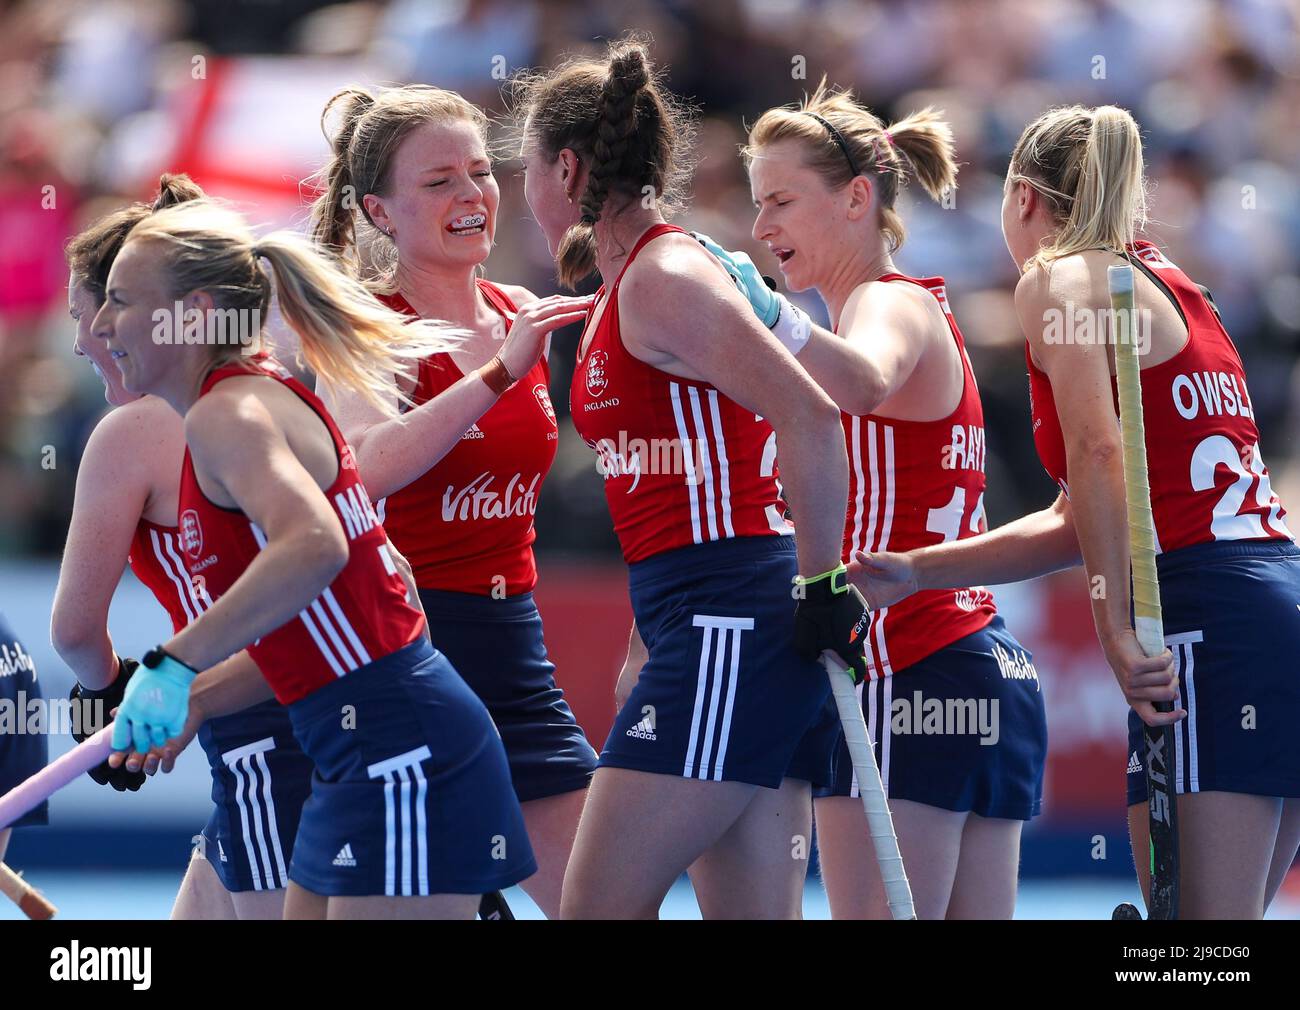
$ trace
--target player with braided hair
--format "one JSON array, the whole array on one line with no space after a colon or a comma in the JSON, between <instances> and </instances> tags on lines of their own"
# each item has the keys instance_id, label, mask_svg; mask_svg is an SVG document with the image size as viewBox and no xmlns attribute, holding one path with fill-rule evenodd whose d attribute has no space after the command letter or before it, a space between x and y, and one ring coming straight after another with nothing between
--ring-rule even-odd
<instances>
[{"instance_id":1,"label":"player with braided hair","mask_svg":"<svg viewBox=\"0 0 1300 1010\"><path fill-rule=\"evenodd\" d=\"M819 657L832 650L861 674L865 605L845 582L838 548L847 498L847 462L835 406L756 318L723 269L691 236L663 220L689 170L681 153L690 145L690 118L653 73L645 46L633 40L615 43L604 60L574 59L547 73L523 75L516 83L526 197L555 257L561 281L572 287L597 269L605 283L582 339L569 399L578 434L598 453L614 526L630 569L630 589L636 623L621 685L624 699L600 758L563 887L563 917L654 917L671 884L688 868L705 917L799 917L811 826L810 782L827 782L837 727ZM774 461L780 434L784 480L801 511L797 548ZM653 461L632 446L669 447Z\"/></svg>"}]
</instances>

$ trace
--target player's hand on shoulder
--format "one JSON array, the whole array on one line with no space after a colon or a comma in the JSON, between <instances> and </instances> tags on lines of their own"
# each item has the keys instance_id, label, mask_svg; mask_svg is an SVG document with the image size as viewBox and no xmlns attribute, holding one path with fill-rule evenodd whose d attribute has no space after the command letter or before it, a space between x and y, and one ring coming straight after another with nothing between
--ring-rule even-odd
<instances>
[{"instance_id":1,"label":"player's hand on shoulder","mask_svg":"<svg viewBox=\"0 0 1300 1010\"><path fill-rule=\"evenodd\" d=\"M537 298L520 308L506 336L499 355L507 370L516 379L522 378L537 362L545 349L547 339L552 331L586 319L594 302L594 295L575 296L554 295L543 298Z\"/></svg>"}]
</instances>

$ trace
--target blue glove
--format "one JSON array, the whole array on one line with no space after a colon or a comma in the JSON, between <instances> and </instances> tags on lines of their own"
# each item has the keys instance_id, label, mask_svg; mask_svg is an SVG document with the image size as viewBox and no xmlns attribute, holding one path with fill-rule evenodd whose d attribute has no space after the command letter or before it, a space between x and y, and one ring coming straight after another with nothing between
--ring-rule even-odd
<instances>
[{"instance_id":1,"label":"blue glove","mask_svg":"<svg viewBox=\"0 0 1300 1010\"><path fill-rule=\"evenodd\" d=\"M148 653L128 684L114 721L112 748L119 751L132 749L141 754L147 753L151 746L162 747L169 738L180 736L188 715L190 685L198 673L158 647Z\"/></svg>"},{"instance_id":2,"label":"blue glove","mask_svg":"<svg viewBox=\"0 0 1300 1010\"><path fill-rule=\"evenodd\" d=\"M690 232L695 239L717 258L730 275L740 291L749 301L754 312L769 330L773 327L781 314L781 298L772 288L748 255L740 251L728 252L706 235L696 232Z\"/></svg>"}]
</instances>

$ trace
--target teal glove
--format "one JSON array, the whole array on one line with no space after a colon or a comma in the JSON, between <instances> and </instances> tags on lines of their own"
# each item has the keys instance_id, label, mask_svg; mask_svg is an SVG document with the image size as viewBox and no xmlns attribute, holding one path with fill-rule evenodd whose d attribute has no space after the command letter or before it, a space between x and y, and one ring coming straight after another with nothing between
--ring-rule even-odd
<instances>
[{"instance_id":1,"label":"teal glove","mask_svg":"<svg viewBox=\"0 0 1300 1010\"><path fill-rule=\"evenodd\" d=\"M781 314L781 298L770 286L748 255L740 251L728 252L706 235L692 231L692 236L721 262L740 291L749 301L754 312L768 329L772 329Z\"/></svg>"},{"instance_id":2,"label":"teal glove","mask_svg":"<svg viewBox=\"0 0 1300 1010\"><path fill-rule=\"evenodd\" d=\"M193 669L158 648L148 653L127 686L113 725L112 748L119 751L132 749L141 754L147 753L151 746L162 747L168 739L179 736L183 730L188 714L190 686L197 674Z\"/></svg>"}]
</instances>

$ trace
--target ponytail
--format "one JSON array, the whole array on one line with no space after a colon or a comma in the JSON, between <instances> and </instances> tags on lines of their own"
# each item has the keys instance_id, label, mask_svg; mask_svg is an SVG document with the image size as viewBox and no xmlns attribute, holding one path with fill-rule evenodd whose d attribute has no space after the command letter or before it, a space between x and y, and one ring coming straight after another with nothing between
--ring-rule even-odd
<instances>
[{"instance_id":1,"label":"ponytail","mask_svg":"<svg viewBox=\"0 0 1300 1010\"><path fill-rule=\"evenodd\" d=\"M137 203L104 216L72 238L66 246L65 255L73 283L87 290L97 305L105 300L107 279L112 265L131 230L153 212L204 197L203 191L188 175L164 173L160 178L158 194L151 204Z\"/></svg>"},{"instance_id":2,"label":"ponytail","mask_svg":"<svg viewBox=\"0 0 1300 1010\"><path fill-rule=\"evenodd\" d=\"M637 100L650 81L645 52L638 46L630 46L615 51L611 56L607 79L601 91L595 136L586 189L581 199L581 219L565 232L556 255L559 281L572 289L596 269L596 245L594 229L608 196L611 182L619 177L637 128Z\"/></svg>"},{"instance_id":3,"label":"ponytail","mask_svg":"<svg viewBox=\"0 0 1300 1010\"><path fill-rule=\"evenodd\" d=\"M153 241L164 245L163 265L176 298L200 289L210 294L216 309L250 314L256 320L264 319L274 291L284 320L299 336L302 359L333 392L346 386L389 416L396 416L399 403L410 401L400 393L394 376L408 374L416 359L460 347L465 334L435 321L413 321L378 302L361 281L337 268L303 237L287 232L275 232L257 241L239 214L205 200L161 211L144 220L130 235L130 241ZM238 346L214 345L214 360L224 360L242 353ZM270 274L260 265L263 258L270 265Z\"/></svg>"},{"instance_id":4,"label":"ponytail","mask_svg":"<svg viewBox=\"0 0 1300 1010\"><path fill-rule=\"evenodd\" d=\"M656 208L667 218L676 210L691 173L691 152L695 130L693 109L666 89L652 66L646 42L632 35L610 44L606 59L570 58L548 72L524 72L511 80L510 109L522 126L520 142L535 147L553 161L563 149L571 150L588 169L587 183L580 200L581 218L564 234L556 253L558 280L573 289L596 268L595 224L610 212L608 202L614 192L637 200L653 192Z\"/></svg>"},{"instance_id":5,"label":"ponytail","mask_svg":"<svg viewBox=\"0 0 1300 1010\"><path fill-rule=\"evenodd\" d=\"M341 90L330 98L322 112L321 127L331 145L331 157L316 176L325 191L313 202L311 216L311 234L316 244L338 256L355 249L355 211L361 204L353 181L350 160L350 149L357 125L364 113L374 105L374 97L360 87ZM331 138L325 122L332 109L340 103L344 112L337 132Z\"/></svg>"},{"instance_id":6,"label":"ponytail","mask_svg":"<svg viewBox=\"0 0 1300 1010\"><path fill-rule=\"evenodd\" d=\"M1027 127L1014 149L1011 161L1011 177L1024 180L1046 198L1061 227L1028 263L1044 264L1089 249L1104 248L1122 253L1146 223L1147 214L1142 147L1138 126L1128 111L1111 105L1092 109L1076 106L1050 110Z\"/></svg>"}]
</instances>

